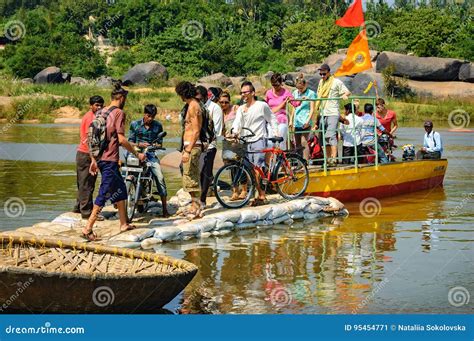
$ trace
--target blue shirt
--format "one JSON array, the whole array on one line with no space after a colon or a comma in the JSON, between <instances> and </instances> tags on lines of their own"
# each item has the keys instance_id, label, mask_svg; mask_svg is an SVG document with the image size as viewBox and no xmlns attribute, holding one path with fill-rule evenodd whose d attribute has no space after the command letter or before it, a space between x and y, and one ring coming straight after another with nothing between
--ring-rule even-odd
<instances>
[{"instance_id":1,"label":"blue shirt","mask_svg":"<svg viewBox=\"0 0 474 341\"><path fill-rule=\"evenodd\" d=\"M423 146L425 147L428 152L438 152L442 153L443 151L443 147L441 137L439 133L437 132L431 131L429 134L425 132Z\"/></svg>"},{"instance_id":2,"label":"blue shirt","mask_svg":"<svg viewBox=\"0 0 474 341\"><path fill-rule=\"evenodd\" d=\"M374 128L375 126L382 132L386 130L381 124L377 118L370 114L366 113L361 117L363 121L361 127L361 142L364 146L369 145L374 145L375 143L375 133Z\"/></svg>"},{"instance_id":3,"label":"blue shirt","mask_svg":"<svg viewBox=\"0 0 474 341\"><path fill-rule=\"evenodd\" d=\"M308 121L310 117L310 107L311 101L300 101L301 104L295 108L294 126L297 128L302 128ZM293 90L293 96L295 100L300 99L304 97L307 99L316 99L317 97L315 92L308 88L304 92L300 94L298 90ZM309 123L312 124L312 122Z\"/></svg>"},{"instance_id":4,"label":"blue shirt","mask_svg":"<svg viewBox=\"0 0 474 341\"><path fill-rule=\"evenodd\" d=\"M161 144L162 140L156 141L158 134L162 132L163 128L161 123L155 120L153 120L149 128L147 129L144 124L143 119L142 119L131 122L130 126L129 135L128 141L135 143L146 142L150 144L154 142Z\"/></svg>"}]
</instances>

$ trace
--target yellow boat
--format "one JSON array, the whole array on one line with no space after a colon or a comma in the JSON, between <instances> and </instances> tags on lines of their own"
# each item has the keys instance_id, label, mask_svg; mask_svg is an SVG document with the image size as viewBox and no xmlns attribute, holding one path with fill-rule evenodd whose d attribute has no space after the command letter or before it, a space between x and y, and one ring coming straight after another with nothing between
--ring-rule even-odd
<instances>
[{"instance_id":1,"label":"yellow boat","mask_svg":"<svg viewBox=\"0 0 474 341\"><path fill-rule=\"evenodd\" d=\"M442 186L448 163L446 159L438 160L416 160L412 161L396 162L374 165L359 165L357 168L352 166L329 168L326 172L320 167L310 166L310 178L306 194L328 197L334 197L344 202L359 201L369 197L380 198L424 190L440 186Z\"/></svg>"}]
</instances>

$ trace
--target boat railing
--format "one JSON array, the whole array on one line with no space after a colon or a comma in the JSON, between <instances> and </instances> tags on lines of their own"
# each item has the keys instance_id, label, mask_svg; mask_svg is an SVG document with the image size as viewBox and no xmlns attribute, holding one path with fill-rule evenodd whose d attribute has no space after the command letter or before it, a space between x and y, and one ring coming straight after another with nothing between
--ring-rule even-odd
<instances>
[{"instance_id":1,"label":"boat railing","mask_svg":"<svg viewBox=\"0 0 474 341\"><path fill-rule=\"evenodd\" d=\"M352 114L353 122L355 122L355 115L356 117L354 101L362 100L371 102L374 108L373 116L374 120L374 154L366 154L358 155L357 132L353 124L350 128L351 133L354 143L354 156L338 156L341 160L354 158L354 170L357 171L360 166L359 157L374 156L375 160L374 163L377 168L379 163L378 150L378 145L376 117L375 111L376 109L376 97L372 96L351 96L347 98L349 99L352 106ZM326 128L323 120L324 114L324 104L319 111L319 113L315 111L314 117L321 119L317 129L312 129L296 132L295 129L288 129L287 144L286 148L291 150L292 137L298 134L308 134L306 133L320 134L321 137L320 142L324 158L312 159L310 155L309 164L323 161L323 169L325 174L327 173L328 163L328 156L326 150ZM288 102L286 106L286 111L289 117L290 115L290 110L297 110L290 102L302 102L306 101L311 102L338 101L338 105L342 99L338 97L336 98L324 98L308 99L296 98ZM336 130L336 135L342 130L338 122L338 127ZM361 141L363 136L359 134ZM295 115L294 111L291 115ZM314 126L316 122L312 122Z\"/></svg>"}]
</instances>

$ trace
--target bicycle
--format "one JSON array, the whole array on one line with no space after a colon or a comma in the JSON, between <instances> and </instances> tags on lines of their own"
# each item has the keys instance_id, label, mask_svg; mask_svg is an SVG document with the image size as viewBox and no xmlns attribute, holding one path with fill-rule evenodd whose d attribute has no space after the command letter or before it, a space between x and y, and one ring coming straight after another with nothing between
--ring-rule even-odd
<instances>
[{"instance_id":1,"label":"bicycle","mask_svg":"<svg viewBox=\"0 0 474 341\"><path fill-rule=\"evenodd\" d=\"M217 171L214 183L214 190L217 200L223 207L231 209L244 207L254 196L256 180L254 172L258 173L261 179L261 186L266 192L268 185L275 186L279 194L284 198L289 200L297 198L304 194L307 188L309 180L309 174L306 161L299 154L292 152L286 152L279 147L279 143L283 141L282 137L267 138L267 140L274 143L274 147L253 152L243 151L238 154L236 160L226 162L226 164ZM247 155L254 153L272 153L270 163L268 170L251 163ZM247 187L247 195L243 198L231 200L233 192L243 187ZM256 135L248 128L241 128L250 132L250 134L236 139L240 144L246 145L248 140Z\"/></svg>"}]
</instances>

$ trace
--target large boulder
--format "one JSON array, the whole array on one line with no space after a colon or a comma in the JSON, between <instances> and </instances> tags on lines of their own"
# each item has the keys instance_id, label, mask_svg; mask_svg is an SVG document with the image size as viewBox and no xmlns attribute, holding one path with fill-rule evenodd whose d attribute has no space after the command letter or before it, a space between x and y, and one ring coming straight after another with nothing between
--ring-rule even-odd
<instances>
[{"instance_id":1,"label":"large boulder","mask_svg":"<svg viewBox=\"0 0 474 341\"><path fill-rule=\"evenodd\" d=\"M113 78L108 76L100 76L96 81L95 85L98 87L105 88L111 88L113 84Z\"/></svg>"},{"instance_id":2,"label":"large boulder","mask_svg":"<svg viewBox=\"0 0 474 341\"><path fill-rule=\"evenodd\" d=\"M63 74L60 69L60 68L53 66L44 69L37 74L36 74L34 78L34 82L38 84L57 83L64 83L69 81L70 79L70 75L65 73Z\"/></svg>"},{"instance_id":3,"label":"large boulder","mask_svg":"<svg viewBox=\"0 0 474 341\"><path fill-rule=\"evenodd\" d=\"M420 81L413 80L408 80L408 85L417 95L421 97L444 98L453 98L453 97L470 99L474 98L474 83L464 82L459 81L449 82Z\"/></svg>"},{"instance_id":4,"label":"large boulder","mask_svg":"<svg viewBox=\"0 0 474 341\"><path fill-rule=\"evenodd\" d=\"M384 97L384 83L382 75L380 73L368 72L364 72L356 74L351 83L351 92L353 95L372 96L376 96L376 87L372 86L370 90L366 93L364 93L369 84L375 80L377 85L377 92L379 97Z\"/></svg>"},{"instance_id":5,"label":"large boulder","mask_svg":"<svg viewBox=\"0 0 474 341\"><path fill-rule=\"evenodd\" d=\"M26 84L33 84L34 82L35 81L31 78L24 78L20 80L21 83Z\"/></svg>"},{"instance_id":6,"label":"large boulder","mask_svg":"<svg viewBox=\"0 0 474 341\"><path fill-rule=\"evenodd\" d=\"M232 81L229 77L222 73L216 73L205 77L200 78L198 81L200 83L210 83L224 88L230 85L232 85Z\"/></svg>"},{"instance_id":7,"label":"large boulder","mask_svg":"<svg viewBox=\"0 0 474 341\"><path fill-rule=\"evenodd\" d=\"M474 64L472 63L466 63L461 66L459 72L459 80L467 82L474 83Z\"/></svg>"},{"instance_id":8,"label":"large boulder","mask_svg":"<svg viewBox=\"0 0 474 341\"><path fill-rule=\"evenodd\" d=\"M335 73L337 69L339 69L346 57L346 55L345 54L341 54L335 53L337 54L332 54L327 57L323 62L325 64L329 65L331 73Z\"/></svg>"},{"instance_id":9,"label":"large boulder","mask_svg":"<svg viewBox=\"0 0 474 341\"><path fill-rule=\"evenodd\" d=\"M422 57L411 56L390 52L383 52L378 56L376 64L376 71L381 72L386 68L393 64L394 70L393 75L398 76L405 77L416 80L437 81L455 81L459 79L459 73L461 66L466 62L459 60L450 58Z\"/></svg>"},{"instance_id":10,"label":"large boulder","mask_svg":"<svg viewBox=\"0 0 474 341\"><path fill-rule=\"evenodd\" d=\"M151 62L137 64L130 69L128 71L122 78L123 83L128 85L135 84L148 84L152 79L163 80L168 80L168 72L166 68L159 63L154 61L149 61Z\"/></svg>"},{"instance_id":11,"label":"large boulder","mask_svg":"<svg viewBox=\"0 0 474 341\"><path fill-rule=\"evenodd\" d=\"M308 64L301 67L297 67L296 70L299 72L306 74L317 74L318 72L318 68L322 65L320 64Z\"/></svg>"}]
</instances>

